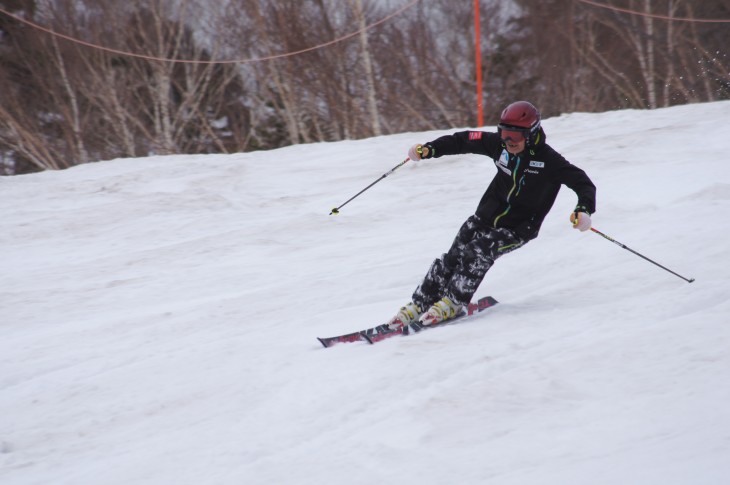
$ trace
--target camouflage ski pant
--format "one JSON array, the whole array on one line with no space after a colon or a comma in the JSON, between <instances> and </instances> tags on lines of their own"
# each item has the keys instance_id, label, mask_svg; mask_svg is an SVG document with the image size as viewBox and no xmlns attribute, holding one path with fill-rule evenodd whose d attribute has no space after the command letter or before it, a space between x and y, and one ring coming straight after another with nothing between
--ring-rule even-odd
<instances>
[{"instance_id":1,"label":"camouflage ski pant","mask_svg":"<svg viewBox=\"0 0 730 485\"><path fill-rule=\"evenodd\" d=\"M508 229L487 227L478 216L474 215L467 219L460 229L449 251L434 261L422 282L414 292L412 299L424 312L442 297L446 296L456 303L464 305L468 304L489 269L497 258L522 246L527 242Z\"/></svg>"}]
</instances>

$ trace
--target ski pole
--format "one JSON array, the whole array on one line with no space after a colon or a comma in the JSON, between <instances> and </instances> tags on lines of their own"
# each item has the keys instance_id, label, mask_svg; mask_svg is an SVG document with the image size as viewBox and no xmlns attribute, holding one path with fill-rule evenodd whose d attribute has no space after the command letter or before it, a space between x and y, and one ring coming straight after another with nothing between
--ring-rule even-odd
<instances>
[{"instance_id":1,"label":"ski pole","mask_svg":"<svg viewBox=\"0 0 730 485\"><path fill-rule=\"evenodd\" d=\"M385 178L391 174L400 167L406 163L411 159L407 157L405 160L394 167L389 171L385 173L379 178L369 185L338 207L332 209L329 215L338 214L340 209L367 190L377 183Z\"/></svg>"},{"instance_id":2,"label":"ski pole","mask_svg":"<svg viewBox=\"0 0 730 485\"><path fill-rule=\"evenodd\" d=\"M627 250L640 257L648 261L670 273L690 283L695 281L694 277L689 279L669 269L639 253L635 251L623 244L619 242L607 235L591 227L590 229L595 233L616 244L622 248Z\"/></svg>"}]
</instances>

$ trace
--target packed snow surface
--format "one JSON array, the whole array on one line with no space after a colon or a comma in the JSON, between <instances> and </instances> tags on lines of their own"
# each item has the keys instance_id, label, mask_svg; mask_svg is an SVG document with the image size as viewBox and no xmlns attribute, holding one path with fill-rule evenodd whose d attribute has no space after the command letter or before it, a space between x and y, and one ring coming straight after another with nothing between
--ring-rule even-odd
<instances>
[{"instance_id":1,"label":"packed snow surface","mask_svg":"<svg viewBox=\"0 0 730 485\"><path fill-rule=\"evenodd\" d=\"M568 220L576 195L564 187L537 240L497 261L474 297L494 295L499 305L465 322L371 345L356 342L324 349L315 338L350 332L387 321L407 301L429 266L448 247L463 221L470 215L497 168L486 156L468 155L407 163L330 217L329 212L403 160L409 146L453 131L412 133L355 141L301 145L273 151L211 156L174 156L104 161L62 171L0 178L0 481L3 485L478 484L521 485L728 484L730 473L730 165L727 142L730 101L653 110L569 114L544 120L549 144L587 172L599 189L594 228L695 282L690 284L591 232L573 231Z\"/></svg>"}]
</instances>

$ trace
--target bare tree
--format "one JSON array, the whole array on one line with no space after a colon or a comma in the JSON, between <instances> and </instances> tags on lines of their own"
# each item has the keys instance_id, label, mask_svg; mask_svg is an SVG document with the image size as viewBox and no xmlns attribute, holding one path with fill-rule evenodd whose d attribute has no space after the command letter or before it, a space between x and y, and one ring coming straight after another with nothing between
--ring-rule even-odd
<instances>
[{"instance_id":1,"label":"bare tree","mask_svg":"<svg viewBox=\"0 0 730 485\"><path fill-rule=\"evenodd\" d=\"M591 111L624 107L649 108L713 98L714 93L727 91L718 80L725 66L722 61L703 72L697 69L697 64L714 64L718 57L708 54L714 49L722 50L720 38L727 35L727 29L715 38L709 33L723 30L720 24L682 22L655 18L656 14L671 17L727 18L730 2L692 2L684 0L605 0L605 4L633 10L634 14L587 5L581 2L533 2L518 0L525 13L517 22L522 27L528 25L524 32L528 44L539 53L534 71L541 76L549 76L551 67L573 86L564 95L556 96L556 87L566 84L552 76L541 87L550 110L583 109Z\"/></svg>"},{"instance_id":2,"label":"bare tree","mask_svg":"<svg viewBox=\"0 0 730 485\"><path fill-rule=\"evenodd\" d=\"M17 103L4 103L0 128L0 141L13 151L17 159L26 160L39 169L57 169L89 161L119 156L137 156L152 153L196 153L236 151L247 147L251 140L250 117L242 103L243 88L235 68L205 62L175 63L128 57L76 45L24 28L16 36L14 47L19 55L9 57L8 66L16 66L0 75L0 84L7 85L8 92L18 92ZM45 11L52 27L92 43L110 46L149 57L209 61L212 53L197 43L190 28L183 22L175 19L170 3L163 0L145 3L154 9L140 9L132 3L120 9L117 2L102 0L95 3L94 8L80 11L76 2L58 0ZM184 19L188 1L175 3Z\"/></svg>"},{"instance_id":3,"label":"bare tree","mask_svg":"<svg viewBox=\"0 0 730 485\"><path fill-rule=\"evenodd\" d=\"M93 44L137 54L133 56L94 49L54 38L5 17L0 18L0 89L5 96L0 111L0 163L6 173L62 168L104 158L171 153L219 153L277 147L298 143L361 138L383 133L470 126L477 120L472 3L432 0L372 28L371 24L408 0L279 0L230 0L218 11L201 0L53 0L36 12L34 0L0 0L45 26ZM548 116L572 110L594 111L629 107L651 108L689 102L730 98L727 24L682 22L653 18L646 14L694 18L730 18L730 0L695 2L688 0L605 0L606 4L635 10L637 14L601 9L576 0L514 1L481 0L483 73L487 123L494 123L502 106L515 99L530 99ZM241 59L240 64L210 62L216 59ZM184 59L189 62L168 62L154 58ZM358 34L336 43L331 41L352 33Z\"/></svg>"},{"instance_id":4,"label":"bare tree","mask_svg":"<svg viewBox=\"0 0 730 485\"><path fill-rule=\"evenodd\" d=\"M376 87L371 56L370 46L368 40L368 35L366 30L367 24L366 16L363 7L362 0L353 0L355 13L360 31L359 37L361 50L364 77L366 82L366 90L365 92L368 102L369 113L371 118L371 124L373 135L377 136L382 135L379 111L378 109Z\"/></svg>"}]
</instances>

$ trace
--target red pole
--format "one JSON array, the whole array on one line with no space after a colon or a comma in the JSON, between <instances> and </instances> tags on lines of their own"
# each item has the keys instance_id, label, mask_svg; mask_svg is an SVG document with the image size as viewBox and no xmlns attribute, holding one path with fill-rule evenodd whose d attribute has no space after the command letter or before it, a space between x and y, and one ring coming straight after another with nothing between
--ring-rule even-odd
<instances>
[{"instance_id":1,"label":"red pole","mask_svg":"<svg viewBox=\"0 0 730 485\"><path fill-rule=\"evenodd\" d=\"M475 37L475 56L476 74L477 108L477 126L484 126L483 107L482 82L481 52L480 41L481 37L480 32L480 19L479 0L474 0Z\"/></svg>"}]
</instances>

